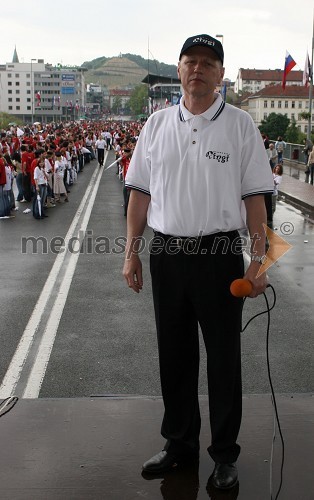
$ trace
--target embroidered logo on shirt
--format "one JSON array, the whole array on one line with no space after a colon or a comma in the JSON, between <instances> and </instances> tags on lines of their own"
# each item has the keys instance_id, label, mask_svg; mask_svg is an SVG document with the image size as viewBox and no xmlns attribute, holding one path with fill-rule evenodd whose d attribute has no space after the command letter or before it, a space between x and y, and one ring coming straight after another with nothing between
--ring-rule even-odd
<instances>
[{"instance_id":1,"label":"embroidered logo on shirt","mask_svg":"<svg viewBox=\"0 0 314 500\"><path fill-rule=\"evenodd\" d=\"M205 156L209 159L218 161L220 163L224 163L228 162L230 155L229 153L226 153L214 151L208 151Z\"/></svg>"}]
</instances>

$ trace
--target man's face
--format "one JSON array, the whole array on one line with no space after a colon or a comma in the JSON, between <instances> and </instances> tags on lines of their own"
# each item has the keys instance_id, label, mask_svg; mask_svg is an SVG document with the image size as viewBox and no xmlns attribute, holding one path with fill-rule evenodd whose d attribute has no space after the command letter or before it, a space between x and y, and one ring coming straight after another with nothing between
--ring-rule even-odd
<instances>
[{"instance_id":1,"label":"man's face","mask_svg":"<svg viewBox=\"0 0 314 500\"><path fill-rule=\"evenodd\" d=\"M178 65L178 75L181 81L185 93L195 97L201 97L210 94L215 90L216 86L220 84L224 75L224 68L214 52L209 48L200 46L196 46L189 49L181 58Z\"/></svg>"}]
</instances>

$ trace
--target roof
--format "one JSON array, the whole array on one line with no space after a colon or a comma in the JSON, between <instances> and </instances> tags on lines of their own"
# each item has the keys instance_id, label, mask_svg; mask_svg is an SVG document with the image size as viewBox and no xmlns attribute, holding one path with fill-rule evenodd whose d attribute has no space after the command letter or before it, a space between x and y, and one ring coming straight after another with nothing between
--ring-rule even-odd
<instances>
[{"instance_id":1,"label":"roof","mask_svg":"<svg viewBox=\"0 0 314 500\"><path fill-rule=\"evenodd\" d=\"M241 72L241 76L242 80L268 81L282 81L283 74L283 70L279 69L272 70L270 69L266 70L258 69L248 69L240 68L239 72ZM290 71L287 76L287 81L302 81L303 77L303 71Z\"/></svg>"},{"instance_id":2,"label":"roof","mask_svg":"<svg viewBox=\"0 0 314 500\"><path fill-rule=\"evenodd\" d=\"M249 99L261 97L280 97L284 98L288 97L293 98L309 98L309 89L303 86L297 85L287 85L284 91L281 85L269 85L255 93L250 95L248 98Z\"/></svg>"},{"instance_id":3,"label":"roof","mask_svg":"<svg viewBox=\"0 0 314 500\"><path fill-rule=\"evenodd\" d=\"M132 92L132 90L115 89L111 89L110 93L111 95L120 96L131 96Z\"/></svg>"},{"instance_id":4,"label":"roof","mask_svg":"<svg viewBox=\"0 0 314 500\"><path fill-rule=\"evenodd\" d=\"M161 76L154 74L148 73L142 81L142 83L149 83L150 85L154 85L158 83L173 84L179 84L181 83L180 79L166 76Z\"/></svg>"},{"instance_id":5,"label":"roof","mask_svg":"<svg viewBox=\"0 0 314 500\"><path fill-rule=\"evenodd\" d=\"M15 46L13 57L12 59L12 63L19 63L19 60L16 48Z\"/></svg>"}]
</instances>

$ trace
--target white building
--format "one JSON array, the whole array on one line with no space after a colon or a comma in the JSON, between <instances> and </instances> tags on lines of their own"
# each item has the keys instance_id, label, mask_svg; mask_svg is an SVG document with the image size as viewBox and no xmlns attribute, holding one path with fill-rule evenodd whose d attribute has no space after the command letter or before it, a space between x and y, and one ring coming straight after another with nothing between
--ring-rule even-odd
<instances>
[{"instance_id":1,"label":"white building","mask_svg":"<svg viewBox=\"0 0 314 500\"><path fill-rule=\"evenodd\" d=\"M0 66L0 111L12 114L12 122L16 116L21 119L24 123L38 121L44 123L68 118L76 119L85 107L85 85L84 74L85 68L76 67L72 68L59 66L55 67L49 64L45 64L43 59L33 59L28 63L19 63L16 50L12 62Z\"/></svg>"},{"instance_id":2,"label":"white building","mask_svg":"<svg viewBox=\"0 0 314 500\"><path fill-rule=\"evenodd\" d=\"M286 86L285 90L282 89L281 85L271 85L247 97L245 100L246 109L253 119L257 126L261 125L262 120L265 120L271 113L282 114L287 116L292 121L294 120L297 126L302 133L307 133L308 125L308 120L300 115L309 112L309 89L303 86L295 85ZM314 125L314 113L311 119Z\"/></svg>"},{"instance_id":3,"label":"white building","mask_svg":"<svg viewBox=\"0 0 314 500\"><path fill-rule=\"evenodd\" d=\"M281 84L283 76L283 70L278 69L272 70L248 69L240 68L234 86L234 93L239 94L246 92L254 93L259 91L267 86ZM302 85L303 75L303 71L291 71L287 76L286 86L293 85Z\"/></svg>"}]
</instances>

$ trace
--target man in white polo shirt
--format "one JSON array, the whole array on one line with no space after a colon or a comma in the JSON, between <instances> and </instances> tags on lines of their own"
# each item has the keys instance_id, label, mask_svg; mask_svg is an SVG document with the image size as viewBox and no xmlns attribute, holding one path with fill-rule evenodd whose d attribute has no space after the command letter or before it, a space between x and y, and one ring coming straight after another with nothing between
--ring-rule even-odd
<instances>
[{"instance_id":1,"label":"man in white polo shirt","mask_svg":"<svg viewBox=\"0 0 314 500\"><path fill-rule=\"evenodd\" d=\"M260 133L247 113L225 103L215 90L224 77L223 48L220 42L207 34L187 38L180 53L178 72L184 92L179 105L156 112L150 116L139 137L126 178L126 186L132 189L128 208L126 257L123 273L129 287L138 293L142 288L142 266L137 250L146 222L155 232L150 258L150 262L159 351L161 386L165 409L161 432L166 441L164 449L145 463L142 470L146 473L159 474L199 458L200 416L198 398L199 349L198 323L202 331L207 354L210 419L212 441L207 450L216 464L210 480L217 489L230 489L238 483L236 463L240 450L237 440L241 421L242 399L240 339L242 300L231 295L230 286L233 279L244 277L252 282L251 298L263 293L267 285L265 273L257 277L265 252L265 233L262 225L266 222L264 194L273 191L273 182L267 157ZM238 230L246 227L254 238L254 253L251 263L244 276L243 257L238 245L239 235Z\"/></svg>"}]
</instances>

